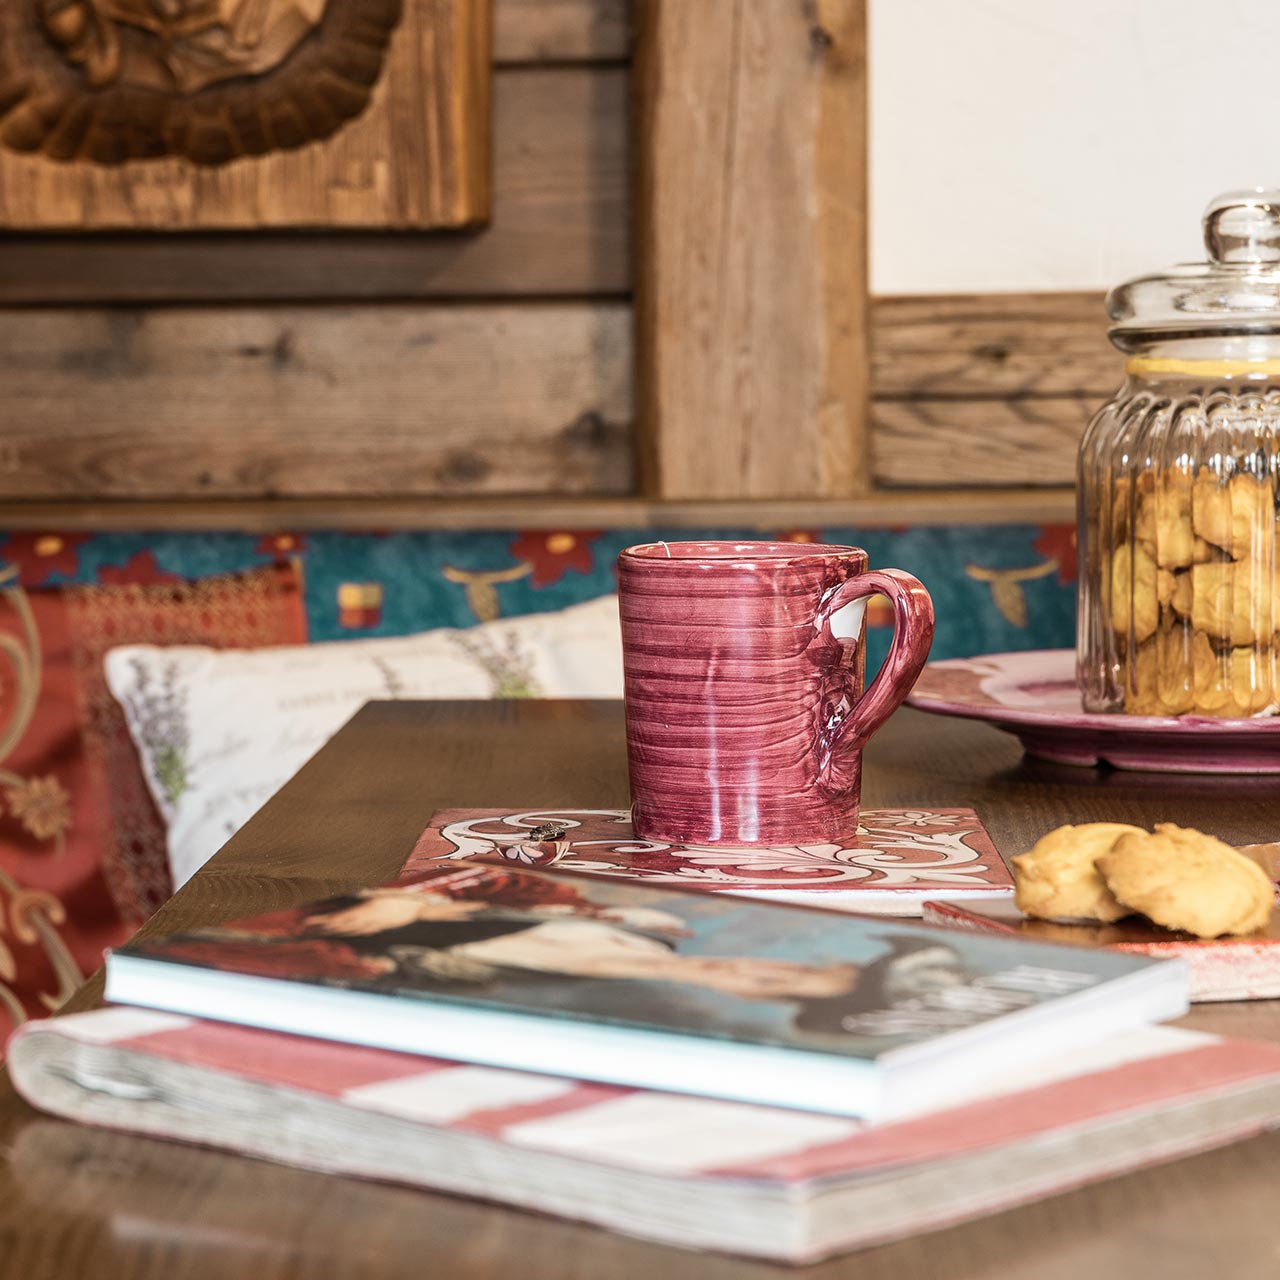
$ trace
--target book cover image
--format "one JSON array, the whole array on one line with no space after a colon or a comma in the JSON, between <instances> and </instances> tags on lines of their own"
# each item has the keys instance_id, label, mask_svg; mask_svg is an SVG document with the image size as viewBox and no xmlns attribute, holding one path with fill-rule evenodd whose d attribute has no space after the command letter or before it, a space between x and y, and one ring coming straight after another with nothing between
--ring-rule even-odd
<instances>
[{"instance_id":1,"label":"book cover image","mask_svg":"<svg viewBox=\"0 0 1280 1280\"><path fill-rule=\"evenodd\" d=\"M1147 967L1150 960L965 934L885 919L860 918L714 895L683 894L535 869L456 862L423 869L390 885L334 900L126 947L124 955L241 974L585 1020L867 1057L1069 995Z\"/></svg>"},{"instance_id":2,"label":"book cover image","mask_svg":"<svg viewBox=\"0 0 1280 1280\"><path fill-rule=\"evenodd\" d=\"M436 813L418 841L404 870L409 874L451 859L491 859L532 866L553 866L585 874L626 879L679 889L748 894L839 909L846 900L865 909L878 898L1012 894L1012 877L974 810L960 809L865 809L855 842L755 848L678 845L644 839L634 833L627 810L542 809L517 812L498 809L449 809Z\"/></svg>"}]
</instances>

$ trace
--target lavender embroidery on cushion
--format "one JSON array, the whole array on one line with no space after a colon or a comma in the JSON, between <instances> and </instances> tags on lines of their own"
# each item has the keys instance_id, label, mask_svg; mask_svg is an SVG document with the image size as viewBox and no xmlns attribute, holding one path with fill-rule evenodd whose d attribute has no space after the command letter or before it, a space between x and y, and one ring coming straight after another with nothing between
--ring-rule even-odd
<instances>
[{"instance_id":1,"label":"lavender embroidery on cushion","mask_svg":"<svg viewBox=\"0 0 1280 1280\"><path fill-rule=\"evenodd\" d=\"M404 698L406 691L405 683L395 671L389 661L384 658L378 657L371 660L382 678L387 698L397 700Z\"/></svg>"},{"instance_id":2,"label":"lavender embroidery on cushion","mask_svg":"<svg viewBox=\"0 0 1280 1280\"><path fill-rule=\"evenodd\" d=\"M174 806L190 787L189 759L190 736L186 716L186 697L177 680L176 663L165 665L159 686L153 684L149 671L141 661L134 659L130 664L134 673L134 686L128 697L129 709L150 762L152 771L169 805Z\"/></svg>"},{"instance_id":3,"label":"lavender embroidery on cushion","mask_svg":"<svg viewBox=\"0 0 1280 1280\"><path fill-rule=\"evenodd\" d=\"M508 632L502 647L489 638L470 635L459 635L450 638L465 655L485 671L491 682L490 696L494 698L535 698L543 696L544 692L534 673L532 656L521 651L518 638L514 632Z\"/></svg>"}]
</instances>

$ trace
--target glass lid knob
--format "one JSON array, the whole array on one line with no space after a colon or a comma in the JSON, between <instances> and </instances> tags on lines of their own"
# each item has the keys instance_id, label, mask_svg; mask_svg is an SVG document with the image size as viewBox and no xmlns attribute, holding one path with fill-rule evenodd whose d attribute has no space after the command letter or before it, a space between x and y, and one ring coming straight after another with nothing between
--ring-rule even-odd
<instances>
[{"instance_id":1,"label":"glass lid knob","mask_svg":"<svg viewBox=\"0 0 1280 1280\"><path fill-rule=\"evenodd\" d=\"M1204 241L1210 258L1220 264L1244 265L1280 263L1280 188L1254 188L1224 193L1211 201L1202 218Z\"/></svg>"}]
</instances>

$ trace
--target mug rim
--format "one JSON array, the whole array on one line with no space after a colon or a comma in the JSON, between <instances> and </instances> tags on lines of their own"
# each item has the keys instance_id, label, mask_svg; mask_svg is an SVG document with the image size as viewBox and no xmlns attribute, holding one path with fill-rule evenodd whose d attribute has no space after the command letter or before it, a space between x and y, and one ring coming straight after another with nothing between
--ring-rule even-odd
<instances>
[{"instance_id":1,"label":"mug rim","mask_svg":"<svg viewBox=\"0 0 1280 1280\"><path fill-rule=\"evenodd\" d=\"M867 553L863 548L844 544L734 540L701 540L675 541L659 540L628 546L619 555L619 564L642 566L673 564L700 566L754 567L761 562L776 566L818 558L840 558L857 557L867 561Z\"/></svg>"}]
</instances>

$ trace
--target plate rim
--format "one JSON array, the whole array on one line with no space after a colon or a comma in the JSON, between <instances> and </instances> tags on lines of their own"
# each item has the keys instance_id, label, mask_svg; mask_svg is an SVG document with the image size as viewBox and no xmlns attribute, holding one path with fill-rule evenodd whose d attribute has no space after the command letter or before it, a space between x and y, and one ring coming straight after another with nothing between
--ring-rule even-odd
<instances>
[{"instance_id":1,"label":"plate rim","mask_svg":"<svg viewBox=\"0 0 1280 1280\"><path fill-rule=\"evenodd\" d=\"M925 712L1033 728L1053 728L1060 732L1082 731L1112 733L1126 732L1182 736L1190 733L1250 737L1280 732L1280 716L1228 719L1197 716L1169 717L1126 715L1122 713L1073 712L1061 713L954 701L940 696L920 693L918 683L905 698L906 704ZM1064 664L1074 665L1075 653L1072 649L1030 649L978 655L973 657L941 659L926 664L922 672L949 665L998 662L1007 659L1054 655L1062 658Z\"/></svg>"}]
</instances>

